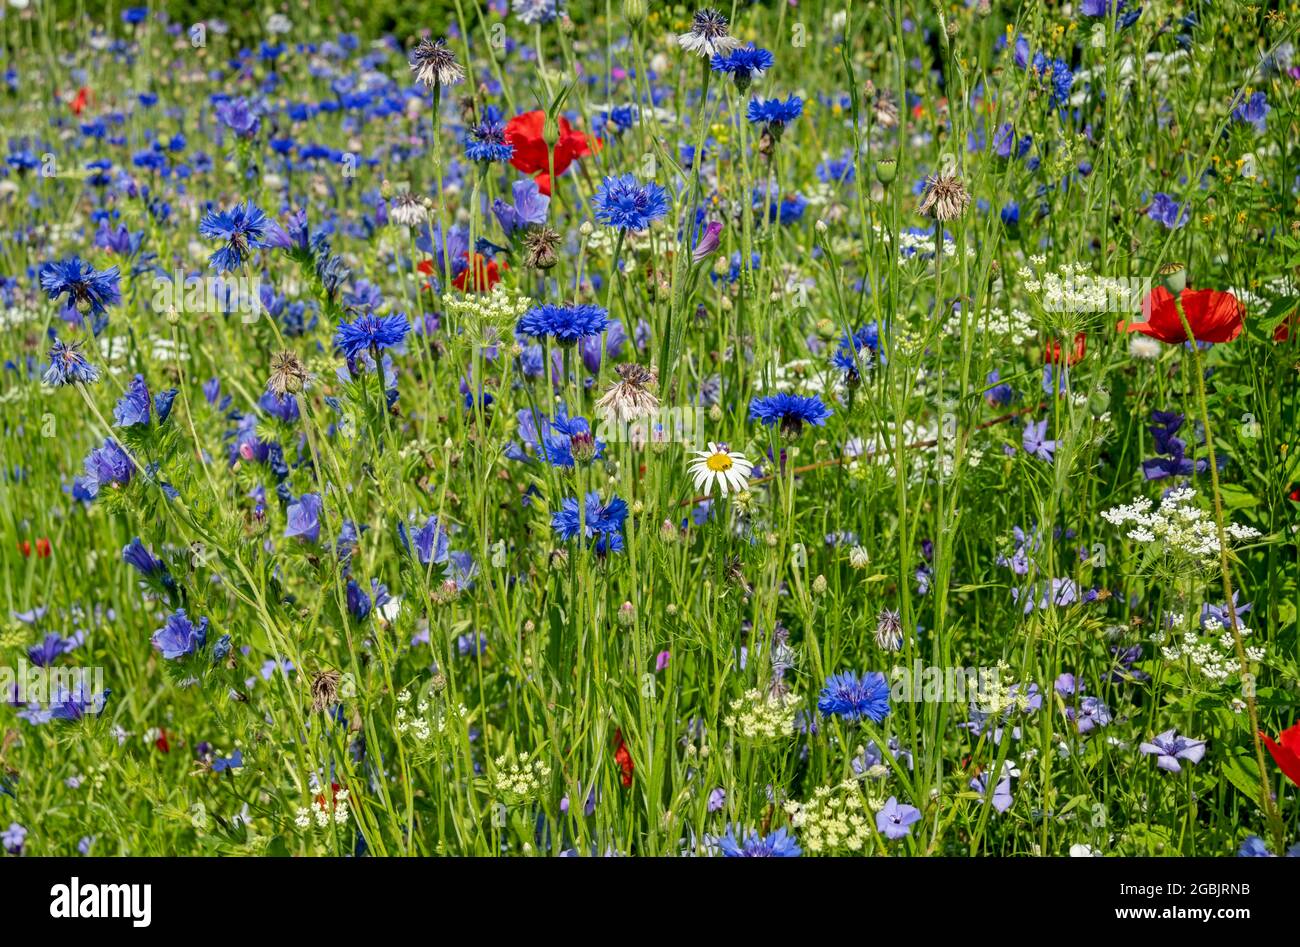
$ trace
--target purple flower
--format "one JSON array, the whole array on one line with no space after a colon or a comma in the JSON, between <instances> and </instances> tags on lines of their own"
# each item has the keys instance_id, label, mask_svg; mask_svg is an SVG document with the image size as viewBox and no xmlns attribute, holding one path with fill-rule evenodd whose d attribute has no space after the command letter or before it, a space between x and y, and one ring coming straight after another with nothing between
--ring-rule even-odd
<instances>
[{"instance_id":1,"label":"purple flower","mask_svg":"<svg viewBox=\"0 0 1300 947\"><path fill-rule=\"evenodd\" d=\"M1176 773L1181 771L1180 759L1192 764L1198 763L1204 756L1206 745L1204 741L1194 740L1178 735L1173 728L1154 737L1148 742L1143 742L1139 748L1140 752L1157 756L1157 764L1161 769Z\"/></svg>"},{"instance_id":2,"label":"purple flower","mask_svg":"<svg viewBox=\"0 0 1300 947\"><path fill-rule=\"evenodd\" d=\"M794 838L782 827L764 838L755 830L741 833L741 837L737 839L736 830L729 825L726 834L717 839L717 844L724 857L799 857L802 853Z\"/></svg>"},{"instance_id":3,"label":"purple flower","mask_svg":"<svg viewBox=\"0 0 1300 947\"><path fill-rule=\"evenodd\" d=\"M321 526L320 520L323 504L320 494L309 493L302 496L288 506L285 537L299 537L311 543L317 543Z\"/></svg>"},{"instance_id":4,"label":"purple flower","mask_svg":"<svg viewBox=\"0 0 1300 947\"><path fill-rule=\"evenodd\" d=\"M237 98L216 103L215 110L218 121L227 128L234 132L237 137L249 140L256 135L260 127L260 118L247 99L241 96Z\"/></svg>"},{"instance_id":5,"label":"purple flower","mask_svg":"<svg viewBox=\"0 0 1300 947\"><path fill-rule=\"evenodd\" d=\"M1057 448L1057 441L1046 439L1047 419L1036 422L1031 420L1026 422L1022 435L1022 446L1026 452L1048 463L1052 463L1054 459L1053 451Z\"/></svg>"},{"instance_id":6,"label":"purple flower","mask_svg":"<svg viewBox=\"0 0 1300 947\"><path fill-rule=\"evenodd\" d=\"M1182 226L1188 220L1188 212L1184 206L1176 201L1169 195L1162 192L1156 194L1147 212L1149 218L1172 230Z\"/></svg>"},{"instance_id":7,"label":"purple flower","mask_svg":"<svg viewBox=\"0 0 1300 947\"><path fill-rule=\"evenodd\" d=\"M719 811L725 806L727 795L725 790L721 787L716 787L710 793L707 802L707 811L711 813Z\"/></svg>"},{"instance_id":8,"label":"purple flower","mask_svg":"<svg viewBox=\"0 0 1300 947\"><path fill-rule=\"evenodd\" d=\"M156 630L151 639L153 646L160 651L165 659L174 660L192 655L205 646L208 627L208 618L203 618L196 626L191 622L183 609L179 609L167 618L163 627Z\"/></svg>"},{"instance_id":9,"label":"purple flower","mask_svg":"<svg viewBox=\"0 0 1300 947\"><path fill-rule=\"evenodd\" d=\"M706 225L704 233L698 239L692 254L692 261L698 264L716 251L720 244L723 225L720 221L711 221Z\"/></svg>"},{"instance_id":10,"label":"purple flower","mask_svg":"<svg viewBox=\"0 0 1300 947\"><path fill-rule=\"evenodd\" d=\"M509 205L499 198L493 201L492 209L506 235L511 236L517 231L532 226L546 223L550 197L541 194L537 184L530 178L513 183L512 188L514 203Z\"/></svg>"},{"instance_id":11,"label":"purple flower","mask_svg":"<svg viewBox=\"0 0 1300 947\"><path fill-rule=\"evenodd\" d=\"M127 390L114 408L114 421L118 427L128 427L140 425L148 425L151 415L150 395L142 375L136 374L128 385Z\"/></svg>"},{"instance_id":12,"label":"purple flower","mask_svg":"<svg viewBox=\"0 0 1300 947\"><path fill-rule=\"evenodd\" d=\"M9 854L16 855L21 854L29 830L17 823L11 823L8 829L0 834L0 843Z\"/></svg>"},{"instance_id":13,"label":"purple flower","mask_svg":"<svg viewBox=\"0 0 1300 947\"><path fill-rule=\"evenodd\" d=\"M1003 813L1013 804L1013 798L1011 792L1010 775L1004 774L994 787L992 798L992 805L997 813ZM988 787L988 780L986 774L980 774L970 781L970 788L981 794L981 803L987 801Z\"/></svg>"},{"instance_id":14,"label":"purple flower","mask_svg":"<svg viewBox=\"0 0 1300 947\"><path fill-rule=\"evenodd\" d=\"M910 826L921 819L921 812L916 808L906 804L900 804L895 796L891 796L876 814L876 823L878 831L890 840L896 840L910 835Z\"/></svg>"},{"instance_id":15,"label":"purple flower","mask_svg":"<svg viewBox=\"0 0 1300 947\"><path fill-rule=\"evenodd\" d=\"M1233 116L1237 121L1253 125L1257 132L1263 134L1266 130L1266 118L1270 108L1267 102L1266 92L1256 91L1233 111Z\"/></svg>"},{"instance_id":16,"label":"purple flower","mask_svg":"<svg viewBox=\"0 0 1300 947\"><path fill-rule=\"evenodd\" d=\"M661 672L667 669L669 665L671 656L670 651L662 651L657 655L655 668L657 672Z\"/></svg>"}]
</instances>

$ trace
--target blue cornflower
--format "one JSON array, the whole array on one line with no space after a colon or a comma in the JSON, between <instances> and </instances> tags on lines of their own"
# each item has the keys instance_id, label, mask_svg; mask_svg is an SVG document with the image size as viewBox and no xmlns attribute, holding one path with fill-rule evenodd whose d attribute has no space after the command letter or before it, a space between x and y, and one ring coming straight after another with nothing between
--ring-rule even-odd
<instances>
[{"instance_id":1,"label":"blue cornflower","mask_svg":"<svg viewBox=\"0 0 1300 947\"><path fill-rule=\"evenodd\" d=\"M870 367L873 353L879 350L878 326L874 321L855 331L852 335L844 334L832 358L832 363L845 373L845 381L850 384L856 384L860 379L860 369Z\"/></svg>"},{"instance_id":2,"label":"blue cornflower","mask_svg":"<svg viewBox=\"0 0 1300 947\"><path fill-rule=\"evenodd\" d=\"M285 537L299 537L311 543L316 543L319 539L323 504L321 496L315 493L307 493L288 505Z\"/></svg>"},{"instance_id":3,"label":"blue cornflower","mask_svg":"<svg viewBox=\"0 0 1300 947\"><path fill-rule=\"evenodd\" d=\"M749 419L759 421L768 428L780 422L781 433L789 437L797 437L805 423L817 426L823 426L832 413L816 396L803 396L783 392L776 395L755 398L750 402Z\"/></svg>"},{"instance_id":4,"label":"blue cornflower","mask_svg":"<svg viewBox=\"0 0 1300 947\"><path fill-rule=\"evenodd\" d=\"M1173 199L1170 195L1161 192L1156 193L1147 212L1147 216L1154 221L1160 223L1168 229L1175 229L1184 225L1188 219L1188 212L1184 206Z\"/></svg>"},{"instance_id":5,"label":"blue cornflower","mask_svg":"<svg viewBox=\"0 0 1300 947\"><path fill-rule=\"evenodd\" d=\"M271 247L273 243L266 238L268 231L277 236L270 226L270 221L262 210L249 200L226 211L210 211L201 222L198 230L205 238L220 240L224 244L210 256L210 266L222 273L238 270L249 257L253 248Z\"/></svg>"},{"instance_id":6,"label":"blue cornflower","mask_svg":"<svg viewBox=\"0 0 1300 947\"><path fill-rule=\"evenodd\" d=\"M753 124L765 124L773 128L778 129L798 118L802 114L803 103L800 97L791 95L783 101L778 98L763 100L753 99L748 103L747 114L748 121Z\"/></svg>"},{"instance_id":7,"label":"blue cornflower","mask_svg":"<svg viewBox=\"0 0 1300 947\"><path fill-rule=\"evenodd\" d=\"M102 315L108 306L118 304L121 299L118 267L114 266L104 271L98 271L75 255L66 260L47 263L39 271L40 284L51 300L56 300L62 295L67 294L67 304L83 315Z\"/></svg>"},{"instance_id":8,"label":"blue cornflower","mask_svg":"<svg viewBox=\"0 0 1300 947\"><path fill-rule=\"evenodd\" d=\"M163 627L156 630L151 639L153 646L168 660L174 660L192 655L205 646L207 638L208 619L203 617L197 625L191 622L183 608L168 616Z\"/></svg>"},{"instance_id":9,"label":"blue cornflower","mask_svg":"<svg viewBox=\"0 0 1300 947\"><path fill-rule=\"evenodd\" d=\"M392 347L401 343L409 331L410 325L403 314L378 315L372 312L367 312L357 317L353 323L340 323L333 342L350 362L362 353Z\"/></svg>"},{"instance_id":10,"label":"blue cornflower","mask_svg":"<svg viewBox=\"0 0 1300 947\"><path fill-rule=\"evenodd\" d=\"M580 517L578 498L564 498L560 509L552 515L552 527L563 540L571 540L579 535L580 528L597 553L603 554L610 551L621 551L624 545L622 531L628 511L627 504L620 497L612 496L608 503L603 502L597 492L593 491L586 495L584 507Z\"/></svg>"},{"instance_id":11,"label":"blue cornflower","mask_svg":"<svg viewBox=\"0 0 1300 947\"><path fill-rule=\"evenodd\" d=\"M637 231L645 230L651 222L665 216L667 212L666 190L652 181L641 185L631 173L617 177L605 177L592 199L596 218L600 222L619 229Z\"/></svg>"},{"instance_id":12,"label":"blue cornflower","mask_svg":"<svg viewBox=\"0 0 1300 947\"><path fill-rule=\"evenodd\" d=\"M56 386L74 384L87 384L96 382L99 377L99 369L86 360L80 349L80 341L68 344L56 339L49 350L50 363L43 375L43 380L47 384Z\"/></svg>"},{"instance_id":13,"label":"blue cornflower","mask_svg":"<svg viewBox=\"0 0 1300 947\"><path fill-rule=\"evenodd\" d=\"M575 445L589 454L588 461L600 458L605 446L604 442L593 438L588 421L582 417L569 417L564 406L560 405L553 420L529 409L522 409L517 413L518 433L524 444L533 449L531 455L519 445L512 443L505 450L506 456L516 461L531 462L535 457L545 460L555 467L572 468L575 464Z\"/></svg>"},{"instance_id":14,"label":"blue cornflower","mask_svg":"<svg viewBox=\"0 0 1300 947\"><path fill-rule=\"evenodd\" d=\"M466 145L466 156L473 161L485 163L509 161L514 152L514 146L505 139L505 125L500 119L495 109L487 109L482 120L469 129Z\"/></svg>"},{"instance_id":15,"label":"blue cornflower","mask_svg":"<svg viewBox=\"0 0 1300 947\"><path fill-rule=\"evenodd\" d=\"M787 833L784 827L780 828L766 836L761 836L757 830L741 831L739 838L734 827L729 824L726 833L717 839L717 844L724 857L797 857L802 855L802 851L793 836Z\"/></svg>"},{"instance_id":16,"label":"blue cornflower","mask_svg":"<svg viewBox=\"0 0 1300 947\"><path fill-rule=\"evenodd\" d=\"M879 724L890 712L889 702L890 686L882 672L867 672L860 677L850 670L829 676L819 696L818 707L824 716L836 715L853 722L865 717Z\"/></svg>"},{"instance_id":17,"label":"blue cornflower","mask_svg":"<svg viewBox=\"0 0 1300 947\"><path fill-rule=\"evenodd\" d=\"M736 85L742 91L748 87L753 79L761 77L763 73L774 66L774 57L769 50L758 48L752 42L748 46L737 48L724 55L715 53L710 60L711 69L716 72L732 74Z\"/></svg>"},{"instance_id":18,"label":"blue cornflower","mask_svg":"<svg viewBox=\"0 0 1300 947\"><path fill-rule=\"evenodd\" d=\"M1065 106L1068 102L1074 79L1073 73L1067 62L1059 58L1049 60L1040 52L1035 54L1033 61L1033 71L1041 78L1050 76L1051 92L1049 99L1050 104L1056 106Z\"/></svg>"},{"instance_id":19,"label":"blue cornflower","mask_svg":"<svg viewBox=\"0 0 1300 947\"><path fill-rule=\"evenodd\" d=\"M597 305L587 304L568 306L545 304L533 308L524 314L517 326L517 332L540 340L549 337L564 346L574 345L581 339L603 333L609 325L606 309Z\"/></svg>"}]
</instances>

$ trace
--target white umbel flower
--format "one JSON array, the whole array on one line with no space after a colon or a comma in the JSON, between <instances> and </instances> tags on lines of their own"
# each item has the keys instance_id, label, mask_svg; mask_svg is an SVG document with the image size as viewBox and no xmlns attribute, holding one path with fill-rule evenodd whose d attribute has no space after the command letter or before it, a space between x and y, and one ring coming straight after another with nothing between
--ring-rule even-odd
<instances>
[{"instance_id":1,"label":"white umbel flower","mask_svg":"<svg viewBox=\"0 0 1300 947\"><path fill-rule=\"evenodd\" d=\"M694 452L695 460L691 462L688 469L693 478L696 490L712 494L715 483L719 485L723 496L743 490L754 467L742 454L732 451L727 445L708 442L708 450Z\"/></svg>"}]
</instances>

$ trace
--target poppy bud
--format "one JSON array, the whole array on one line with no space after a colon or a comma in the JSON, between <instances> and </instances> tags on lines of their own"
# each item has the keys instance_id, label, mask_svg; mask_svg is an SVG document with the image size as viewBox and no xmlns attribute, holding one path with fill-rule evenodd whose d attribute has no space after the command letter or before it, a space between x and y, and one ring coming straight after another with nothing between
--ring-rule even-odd
<instances>
[{"instance_id":1,"label":"poppy bud","mask_svg":"<svg viewBox=\"0 0 1300 947\"><path fill-rule=\"evenodd\" d=\"M897 173L897 162L895 158L883 158L876 162L876 178L882 184L889 184L893 182Z\"/></svg>"},{"instance_id":2,"label":"poppy bud","mask_svg":"<svg viewBox=\"0 0 1300 947\"><path fill-rule=\"evenodd\" d=\"M1168 263L1160 267L1159 274L1166 289L1174 295L1180 294L1187 287L1187 272L1185 266L1181 263Z\"/></svg>"}]
</instances>

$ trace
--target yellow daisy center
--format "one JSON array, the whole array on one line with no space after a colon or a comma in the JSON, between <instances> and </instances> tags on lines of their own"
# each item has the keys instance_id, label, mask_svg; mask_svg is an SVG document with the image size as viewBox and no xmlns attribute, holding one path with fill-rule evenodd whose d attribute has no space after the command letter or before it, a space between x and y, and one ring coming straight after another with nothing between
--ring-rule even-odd
<instances>
[{"instance_id":1,"label":"yellow daisy center","mask_svg":"<svg viewBox=\"0 0 1300 947\"><path fill-rule=\"evenodd\" d=\"M728 470L733 466L733 462L729 455L725 453L718 452L713 454L707 458L706 463L707 467L712 471L717 472L724 472Z\"/></svg>"}]
</instances>

